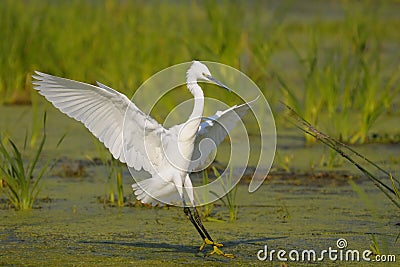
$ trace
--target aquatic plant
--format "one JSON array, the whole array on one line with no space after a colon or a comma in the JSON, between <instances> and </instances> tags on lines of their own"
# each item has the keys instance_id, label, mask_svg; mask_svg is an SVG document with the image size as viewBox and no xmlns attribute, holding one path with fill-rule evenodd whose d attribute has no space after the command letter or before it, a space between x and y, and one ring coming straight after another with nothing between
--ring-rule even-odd
<instances>
[{"instance_id":1,"label":"aquatic plant","mask_svg":"<svg viewBox=\"0 0 400 267\"><path fill-rule=\"evenodd\" d=\"M106 165L108 170L109 192L109 197L110 203L115 203L116 201L117 206L120 207L124 206L123 184L122 175L122 167L118 160L117 160L111 156L109 161ZM115 202L115 195L117 199L116 200Z\"/></svg>"},{"instance_id":2,"label":"aquatic plant","mask_svg":"<svg viewBox=\"0 0 400 267\"><path fill-rule=\"evenodd\" d=\"M35 112L38 100L31 94L31 73L39 68L53 74L89 82L99 80L129 94L151 75L168 66L197 58L218 61L232 66L244 72L258 84L268 99L284 99L313 124L320 127L339 140L350 143L367 141L368 131L383 113L391 109L394 96L399 93L399 58L391 56L399 49L398 21L394 15L385 16L392 8L393 3L377 1L372 4L351 1L335 2L339 15L334 15L329 10L329 19L325 19L325 13L311 18L296 11L297 4L305 8L314 8L315 3L290 1L281 1L272 7L263 1L253 1L246 3L233 3L229 1L169 2L100 1L95 3L88 1L0 1L0 35L7 41L0 44L0 103L20 103L33 102ZM160 109L168 109L176 100L172 98L161 104ZM148 15L155 9L160 10L157 18ZM68 31L60 31L67 21L69 26ZM226 99L229 105L234 97L230 95ZM222 92L216 91L208 94L217 96ZM283 116L277 114L278 124ZM30 143L35 144L34 134ZM278 87L283 90L270 90ZM124 42L115 42L116 38ZM340 134L334 131L340 128Z\"/></svg>"},{"instance_id":3,"label":"aquatic plant","mask_svg":"<svg viewBox=\"0 0 400 267\"><path fill-rule=\"evenodd\" d=\"M226 176L226 183L221 182L221 184L226 193L224 197L220 199L224 204L224 205L228 207L229 213L229 220L232 222L237 220L238 216L238 212L239 204L238 206L236 199L238 186L238 182L229 192L228 189L231 188L234 183L235 182L233 178L232 167L230 167L229 175L228 173ZM212 169L216 177L220 177L220 174L218 170L213 166L212 165Z\"/></svg>"},{"instance_id":4,"label":"aquatic plant","mask_svg":"<svg viewBox=\"0 0 400 267\"><path fill-rule=\"evenodd\" d=\"M340 141L348 143L363 143L367 141L369 130L385 110L385 103L390 102L400 91L398 71L384 75L379 66L380 56L379 51L369 52L363 52L357 55L351 53L348 47L337 48L327 59L323 59L319 48L320 44L313 39L309 54L303 57L299 51L295 52L302 67L305 71L303 79L304 92L302 95L296 94L299 85L289 85L290 81L286 81L279 74L275 74L288 98L288 102L313 125L319 126L337 137ZM316 141L311 136L305 135L308 143ZM382 46L378 43L373 47L377 49ZM353 121L357 121L355 128Z\"/></svg>"},{"instance_id":5,"label":"aquatic plant","mask_svg":"<svg viewBox=\"0 0 400 267\"><path fill-rule=\"evenodd\" d=\"M373 218L373 220L379 221L380 216L379 215L378 211L375 206L375 202L373 198L372 198L358 185L351 179L348 182L356 193L357 193L360 198L368 208ZM372 256L381 255L383 251L381 250L381 246L385 252L387 252L387 243L383 241L383 247L378 241L377 237L373 234L371 234L371 240L370 249L372 252ZM395 245L400 235L400 231L394 242ZM395 191L398 191L397 186L394 185Z\"/></svg>"},{"instance_id":6,"label":"aquatic plant","mask_svg":"<svg viewBox=\"0 0 400 267\"><path fill-rule=\"evenodd\" d=\"M25 159L15 143L10 139L8 139L8 147L0 136L0 154L1 158L0 172L2 175L2 179L5 183L2 189L6 194L9 200L16 210L22 210L31 209L35 201L40 190L39 183L41 179L48 169L50 161L47 161L39 170L35 171L39 158L41 155L46 139L45 127L46 119L46 113L43 120L43 134L39 145L33 153L33 157L30 159ZM25 138L24 151L26 148L27 138Z\"/></svg>"},{"instance_id":7,"label":"aquatic plant","mask_svg":"<svg viewBox=\"0 0 400 267\"><path fill-rule=\"evenodd\" d=\"M400 181L387 171L377 164L372 161L349 146L335 139L320 131L315 127L300 116L289 106L285 105L290 113L290 118L292 118L292 123L303 132L311 136L320 142L334 150L341 156L347 160L363 173L366 177L370 179L377 188L400 210ZM367 170L372 167L377 170L382 175L383 173L384 178L379 177L377 174L373 174L371 170ZM400 232L396 238L395 243L400 238Z\"/></svg>"},{"instance_id":8,"label":"aquatic plant","mask_svg":"<svg viewBox=\"0 0 400 267\"><path fill-rule=\"evenodd\" d=\"M290 107L285 105L290 112L290 116L293 120L292 121L295 126L305 133L311 136L317 140L335 151L344 158L346 159L356 167L379 188L394 205L400 208L400 200L398 190L399 185L400 187L400 182L397 178L393 177L391 173L387 171L372 161L349 146L337 140L322 132L305 120ZM364 168L363 164L373 167L386 176L386 181L382 181L382 179L375 175L365 167Z\"/></svg>"},{"instance_id":9,"label":"aquatic plant","mask_svg":"<svg viewBox=\"0 0 400 267\"><path fill-rule=\"evenodd\" d=\"M390 173L390 178L392 185L392 187L395 193L397 202L399 202L400 204L400 187L398 181L396 184L396 181ZM396 244L399 239L400 237L400 232L399 232L396 238L395 242Z\"/></svg>"},{"instance_id":10,"label":"aquatic plant","mask_svg":"<svg viewBox=\"0 0 400 267\"><path fill-rule=\"evenodd\" d=\"M294 156L293 154L287 155L280 155L282 154L278 151L276 151L275 156L276 163L279 167L281 169L288 173L292 170L289 169L293 162Z\"/></svg>"},{"instance_id":11,"label":"aquatic plant","mask_svg":"<svg viewBox=\"0 0 400 267\"><path fill-rule=\"evenodd\" d=\"M121 163L112 156L107 149L105 149L104 145L97 140L93 135L90 135L92 139L98 153L99 158L103 165L106 169L107 176L108 190L107 194L108 202L112 204L116 204L119 208L120 207L124 206L125 199L123 193L123 183L122 168Z\"/></svg>"},{"instance_id":12,"label":"aquatic plant","mask_svg":"<svg viewBox=\"0 0 400 267\"><path fill-rule=\"evenodd\" d=\"M287 206L283 200L279 197L276 197L275 200L277 207L278 207L277 212L279 216L279 218L283 220L284 222L288 221L291 217L289 210Z\"/></svg>"},{"instance_id":13,"label":"aquatic plant","mask_svg":"<svg viewBox=\"0 0 400 267\"><path fill-rule=\"evenodd\" d=\"M374 234L370 235L372 236L372 241L370 245L370 248L374 256L375 255L381 255L382 253L380 247L376 238Z\"/></svg>"},{"instance_id":14,"label":"aquatic plant","mask_svg":"<svg viewBox=\"0 0 400 267\"><path fill-rule=\"evenodd\" d=\"M215 207L214 203L209 203L207 204L206 204L197 208L199 212L203 219L210 219L212 220L211 216L213 208ZM202 185L206 185L209 183L208 168L202 171ZM208 195L206 192L203 196L204 202L208 203Z\"/></svg>"},{"instance_id":15,"label":"aquatic plant","mask_svg":"<svg viewBox=\"0 0 400 267\"><path fill-rule=\"evenodd\" d=\"M307 48L298 45L298 40L286 37L288 44L296 58L301 75L301 81L285 76L285 72L280 70L274 70L273 75L280 85L286 102L313 125L322 129L341 141L349 144L368 142L368 132L382 114L389 109L390 104L400 91L400 76L397 65L392 71L382 66L384 50L382 24L375 9L368 6L348 3L345 7L346 13L343 23L337 24L335 33L330 32L332 25L323 22L318 28L313 25L304 26ZM325 40L329 34L329 40L337 39L342 41L338 44L333 44ZM316 142L312 136L304 134L308 143Z\"/></svg>"}]
</instances>

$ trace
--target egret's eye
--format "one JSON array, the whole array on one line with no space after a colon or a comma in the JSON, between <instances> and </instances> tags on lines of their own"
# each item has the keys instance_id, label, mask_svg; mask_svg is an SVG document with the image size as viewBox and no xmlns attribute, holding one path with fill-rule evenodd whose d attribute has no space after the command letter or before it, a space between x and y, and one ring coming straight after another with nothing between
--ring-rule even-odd
<instances>
[{"instance_id":1,"label":"egret's eye","mask_svg":"<svg viewBox=\"0 0 400 267\"><path fill-rule=\"evenodd\" d=\"M208 74L203 72L202 74L205 79L210 80L211 79L211 75Z\"/></svg>"}]
</instances>

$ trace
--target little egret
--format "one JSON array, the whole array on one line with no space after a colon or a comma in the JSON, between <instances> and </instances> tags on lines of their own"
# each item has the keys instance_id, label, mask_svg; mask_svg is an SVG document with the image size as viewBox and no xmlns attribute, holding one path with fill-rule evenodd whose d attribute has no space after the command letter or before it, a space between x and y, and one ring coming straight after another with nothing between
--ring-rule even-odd
<instances>
[{"instance_id":1,"label":"little egret","mask_svg":"<svg viewBox=\"0 0 400 267\"><path fill-rule=\"evenodd\" d=\"M142 203L158 204L164 196L182 201L184 208L184 212L196 229L203 240L200 251L207 245L211 245L213 249L209 254L218 254L227 257L233 257L233 255L222 252L219 248L222 244L214 242L202 223L196 208L191 180L188 174L201 164L205 159L225 137L250 107L251 102L232 107L224 111L219 111L212 117L203 120L204 98L203 92L197 81L204 81L210 82L230 91L229 88L214 78L207 67L198 61L193 61L187 72L186 81L187 87L194 97L194 107L187 122L166 129L155 120L143 112L131 101L124 95L100 83L96 86L43 73L36 71L34 77L34 88L57 108L62 112L84 124L109 150L115 158L138 171L145 170L152 176L132 185L135 194ZM198 147L200 142L206 138L214 140L214 146L208 146L200 152ZM190 161L195 154L200 159L196 161ZM189 203L185 202L185 192L188 197Z\"/></svg>"}]
</instances>

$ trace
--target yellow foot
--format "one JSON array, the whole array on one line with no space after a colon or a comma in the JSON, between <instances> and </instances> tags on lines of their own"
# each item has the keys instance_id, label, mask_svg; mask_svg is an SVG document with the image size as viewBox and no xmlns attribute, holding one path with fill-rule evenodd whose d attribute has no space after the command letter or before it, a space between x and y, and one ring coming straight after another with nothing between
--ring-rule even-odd
<instances>
[{"instance_id":1,"label":"yellow foot","mask_svg":"<svg viewBox=\"0 0 400 267\"><path fill-rule=\"evenodd\" d=\"M205 256L209 256L215 254L223 256L229 258L234 258L234 255L232 254L225 253L220 250L217 246L213 246L214 249L212 249L214 250Z\"/></svg>"},{"instance_id":2,"label":"yellow foot","mask_svg":"<svg viewBox=\"0 0 400 267\"><path fill-rule=\"evenodd\" d=\"M217 243L212 241L207 238L205 238L203 243L200 247L199 249L200 251L203 250L206 245L211 245L215 247L222 247L223 245L224 244Z\"/></svg>"},{"instance_id":3,"label":"yellow foot","mask_svg":"<svg viewBox=\"0 0 400 267\"><path fill-rule=\"evenodd\" d=\"M200 251L204 249L203 248L207 245L209 245L219 247L223 247L224 245L215 242L210 240L211 239L206 238L203 243L200 247L199 249Z\"/></svg>"},{"instance_id":4,"label":"yellow foot","mask_svg":"<svg viewBox=\"0 0 400 267\"><path fill-rule=\"evenodd\" d=\"M213 251L205 255L205 256L209 256L215 254L230 258L234 258L234 255L232 254L228 254L223 252L218 248L223 246L223 244L212 241L207 238L205 238L203 243L200 247L199 249L200 251L203 250L206 245L210 245L213 246Z\"/></svg>"}]
</instances>

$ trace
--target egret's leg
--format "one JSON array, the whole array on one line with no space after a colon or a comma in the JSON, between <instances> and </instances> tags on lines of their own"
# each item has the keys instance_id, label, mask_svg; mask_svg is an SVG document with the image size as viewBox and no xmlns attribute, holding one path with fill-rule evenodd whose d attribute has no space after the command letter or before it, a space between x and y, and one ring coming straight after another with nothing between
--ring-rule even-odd
<instances>
[{"instance_id":1,"label":"egret's leg","mask_svg":"<svg viewBox=\"0 0 400 267\"><path fill-rule=\"evenodd\" d=\"M188 174L187 174L184 181L184 187L187 194L189 198L189 200L195 212L194 213L194 218L189 206L188 207L185 201L184 195L182 193L182 198L184 206L184 211L187 217L188 217L199 233L204 241L203 245L199 248L202 250L206 244L211 244L213 243L212 239L208 233L205 229L200 220L194 201L193 188L191 180Z\"/></svg>"},{"instance_id":2,"label":"egret's leg","mask_svg":"<svg viewBox=\"0 0 400 267\"><path fill-rule=\"evenodd\" d=\"M189 219L192 223L200 235L203 240L207 239L206 238L206 237L200 228L197 224L195 220L196 219L194 219L189 207L185 206L184 208L184 212Z\"/></svg>"},{"instance_id":3,"label":"egret's leg","mask_svg":"<svg viewBox=\"0 0 400 267\"><path fill-rule=\"evenodd\" d=\"M232 254L225 253L218 248L223 246L223 244L214 242L210 235L208 233L206 229L202 223L199 215L197 211L196 207L194 207L194 217L196 222L203 232L206 237L207 238L203 238L204 241L199 250L202 250L205 246L206 245L212 245L213 247L213 251L206 255L209 256L215 254L224 256L230 258L234 258L234 255Z\"/></svg>"},{"instance_id":4,"label":"egret's leg","mask_svg":"<svg viewBox=\"0 0 400 267\"><path fill-rule=\"evenodd\" d=\"M208 238L199 226L197 222L198 221L193 218L193 215L189 207L185 206L184 211L186 215L195 227L198 232L203 240L204 241L199 250L202 250L205 246L206 245L212 245L214 250L205 256L209 256L215 254L223 256L230 258L234 258L234 255L232 254L225 253L218 248L222 246L222 244L215 243L212 239L207 232ZM204 225L202 228L205 230Z\"/></svg>"},{"instance_id":5,"label":"egret's leg","mask_svg":"<svg viewBox=\"0 0 400 267\"><path fill-rule=\"evenodd\" d=\"M198 232L203 240L206 240L207 237L206 236L203 232L201 228L199 226L194 218L190 209L186 204L185 199L183 193L182 195L182 199L184 207L184 212L186 216L187 216Z\"/></svg>"},{"instance_id":6,"label":"egret's leg","mask_svg":"<svg viewBox=\"0 0 400 267\"><path fill-rule=\"evenodd\" d=\"M190 203L192 204L193 210L193 215L190 210L191 209L184 211L187 216L189 212L193 220L193 217L195 221L197 225L196 224L196 229L200 228L203 234L202 235L204 242L200 249L201 250L203 249L205 245L215 245L219 247L224 246L221 244L215 243L202 223L196 207L194 199L193 188L191 180L188 174L187 174L184 181L184 188L188 195ZM183 204L186 206L186 203ZM184 199L183 196L182 199Z\"/></svg>"},{"instance_id":7,"label":"egret's leg","mask_svg":"<svg viewBox=\"0 0 400 267\"><path fill-rule=\"evenodd\" d=\"M180 192L182 197L182 199L184 206L184 212L189 219L192 223L200 235L203 240L203 244L199 247L200 252L206 245L212 245L214 250L205 256L208 256L214 254L220 255L231 258L234 258L234 255L225 253L218 248L224 245L214 242L202 223L194 202L193 189L191 181L188 175L187 175L184 182L184 187L190 199L190 201L193 207L194 213L194 217L191 211L190 207L187 206L185 201L184 194Z\"/></svg>"},{"instance_id":8,"label":"egret's leg","mask_svg":"<svg viewBox=\"0 0 400 267\"><path fill-rule=\"evenodd\" d=\"M174 182L177 186L178 193L181 195L182 203L183 201L184 211L185 215L187 216L198 232L203 240L207 239L206 238L206 237L196 222L196 220L194 219L189 207L188 207L186 203L184 194L182 189L183 188L179 186L179 184L184 185L180 182L182 181L178 179ZM185 180L185 182L189 183L190 181L190 185L191 185L190 178L188 182L187 181L188 175Z\"/></svg>"},{"instance_id":9,"label":"egret's leg","mask_svg":"<svg viewBox=\"0 0 400 267\"><path fill-rule=\"evenodd\" d=\"M204 239L203 237L204 242L200 249L201 250L203 249L205 245L211 245L219 247L221 247L224 245L219 243L214 242L210 235L202 223L196 207L193 207L193 213L194 219L204 234L207 238L208 239Z\"/></svg>"}]
</instances>

